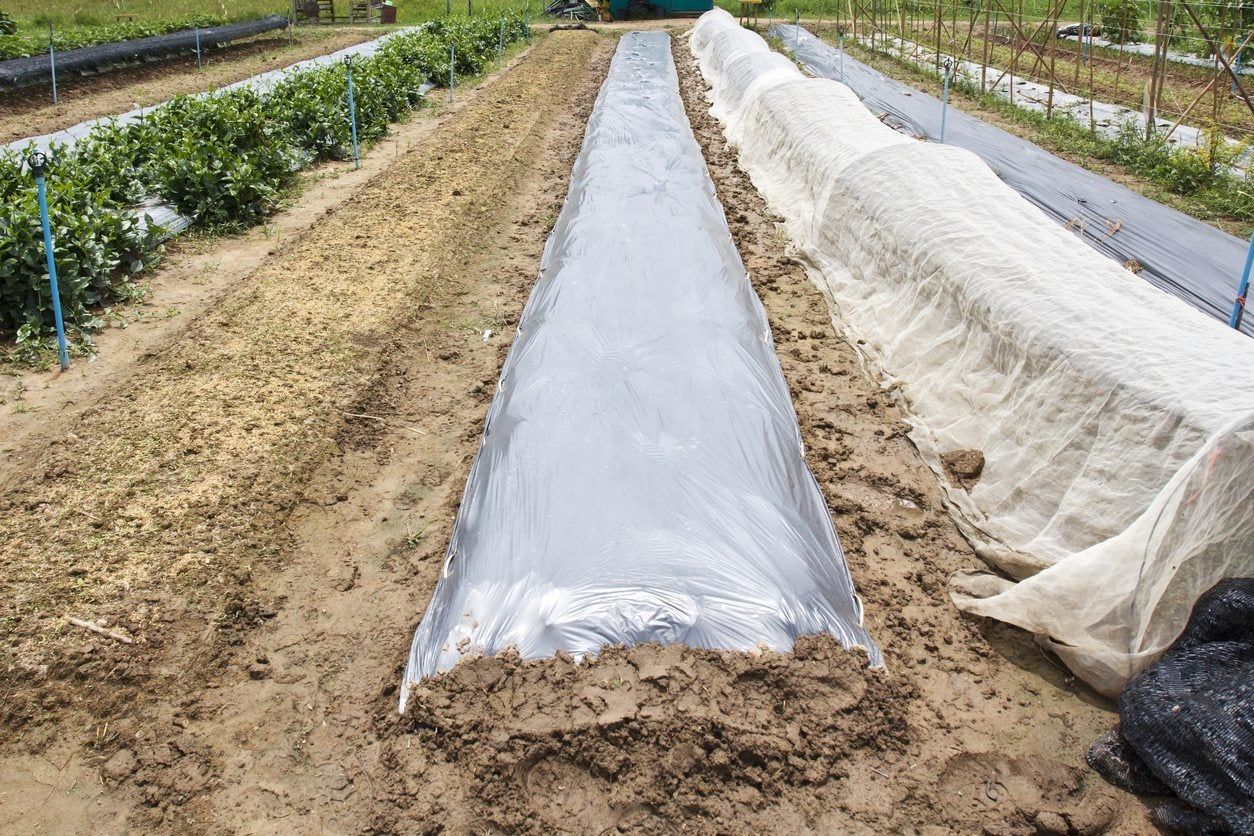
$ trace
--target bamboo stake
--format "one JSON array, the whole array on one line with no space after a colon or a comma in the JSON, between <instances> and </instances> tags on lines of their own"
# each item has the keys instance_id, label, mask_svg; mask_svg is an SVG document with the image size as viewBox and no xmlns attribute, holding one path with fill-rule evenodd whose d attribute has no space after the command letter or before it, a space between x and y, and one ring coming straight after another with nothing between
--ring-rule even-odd
<instances>
[{"instance_id":1,"label":"bamboo stake","mask_svg":"<svg viewBox=\"0 0 1254 836\"><path fill-rule=\"evenodd\" d=\"M1217 86L1219 82L1226 74L1218 73L1203 89L1176 120L1170 128L1159 140L1156 147L1160 146L1166 143L1176 130L1212 88L1213 86ZM1254 38L1254 31L1251 32L1234 52L1234 56L1239 54Z\"/></svg>"},{"instance_id":2,"label":"bamboo stake","mask_svg":"<svg viewBox=\"0 0 1254 836\"><path fill-rule=\"evenodd\" d=\"M981 62L981 92L986 93L987 70L990 45L989 40L989 28L991 9L991 3L986 0L982 3L984 11L983 44Z\"/></svg>"}]
</instances>

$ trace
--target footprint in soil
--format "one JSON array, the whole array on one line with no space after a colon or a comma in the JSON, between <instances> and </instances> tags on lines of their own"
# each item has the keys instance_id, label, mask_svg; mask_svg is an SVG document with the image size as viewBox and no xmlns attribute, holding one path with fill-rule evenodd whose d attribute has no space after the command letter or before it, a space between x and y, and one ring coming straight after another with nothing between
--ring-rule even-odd
<instances>
[{"instance_id":1,"label":"footprint in soil","mask_svg":"<svg viewBox=\"0 0 1254 836\"><path fill-rule=\"evenodd\" d=\"M608 788L604 782L577 765L561 758L542 758L525 767L522 776L522 784L532 809L551 825L560 828L575 826L586 832L600 832L615 825L619 819L609 799Z\"/></svg>"}]
</instances>

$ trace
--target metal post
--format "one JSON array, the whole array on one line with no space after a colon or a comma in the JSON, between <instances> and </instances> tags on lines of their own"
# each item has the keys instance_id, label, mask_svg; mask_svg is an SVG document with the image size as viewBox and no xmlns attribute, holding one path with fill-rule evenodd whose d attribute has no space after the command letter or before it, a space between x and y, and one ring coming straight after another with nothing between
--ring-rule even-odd
<instances>
[{"instance_id":1,"label":"metal post","mask_svg":"<svg viewBox=\"0 0 1254 836\"><path fill-rule=\"evenodd\" d=\"M360 163L354 90L352 70L352 56L347 54L344 58L347 76L347 94L355 169L360 169Z\"/></svg>"},{"instance_id":2,"label":"metal post","mask_svg":"<svg viewBox=\"0 0 1254 836\"><path fill-rule=\"evenodd\" d=\"M795 11L794 28L794 52L796 52L799 42L799 34L800 30L799 21L799 11Z\"/></svg>"},{"instance_id":3,"label":"metal post","mask_svg":"<svg viewBox=\"0 0 1254 836\"><path fill-rule=\"evenodd\" d=\"M944 144L946 123L948 98L953 60L947 57L944 66L943 86L942 109L939 137L939 142Z\"/></svg>"},{"instance_id":4,"label":"metal post","mask_svg":"<svg viewBox=\"0 0 1254 836\"><path fill-rule=\"evenodd\" d=\"M531 39L529 20L529 2L525 5L523 14L524 32L524 37L526 42L529 43Z\"/></svg>"},{"instance_id":5,"label":"metal post","mask_svg":"<svg viewBox=\"0 0 1254 836\"><path fill-rule=\"evenodd\" d=\"M39 151L29 157L27 162L35 179L40 213L47 269L49 277L55 324L58 342L60 365L62 371L67 370L69 366L68 353L61 304L47 201L44 169L47 162L47 156Z\"/></svg>"},{"instance_id":6,"label":"metal post","mask_svg":"<svg viewBox=\"0 0 1254 836\"><path fill-rule=\"evenodd\" d=\"M49 52L52 92L52 101L54 105L58 105L58 94L55 53L53 24L49 24Z\"/></svg>"},{"instance_id":7,"label":"metal post","mask_svg":"<svg viewBox=\"0 0 1254 836\"><path fill-rule=\"evenodd\" d=\"M499 61L503 62L504 54L504 14L501 13L498 26L498 49Z\"/></svg>"},{"instance_id":8,"label":"metal post","mask_svg":"<svg viewBox=\"0 0 1254 836\"><path fill-rule=\"evenodd\" d=\"M1252 235L1238 288L1237 296L1234 303L1229 322L1230 327L1238 330L1241 326L1246 304L1246 299L1249 289L1251 269L1254 264L1254 235Z\"/></svg>"},{"instance_id":9,"label":"metal post","mask_svg":"<svg viewBox=\"0 0 1254 836\"><path fill-rule=\"evenodd\" d=\"M198 69L202 69L203 66L202 61L202 53L199 27L198 24L195 28L195 49Z\"/></svg>"},{"instance_id":10,"label":"metal post","mask_svg":"<svg viewBox=\"0 0 1254 836\"><path fill-rule=\"evenodd\" d=\"M450 42L449 90L448 95L448 99L451 103L454 99L454 91L456 83L455 74L455 44Z\"/></svg>"},{"instance_id":11,"label":"metal post","mask_svg":"<svg viewBox=\"0 0 1254 836\"><path fill-rule=\"evenodd\" d=\"M844 35L842 31L839 36L838 40L839 46L839 79L841 83L844 83L845 79L843 67L844 49Z\"/></svg>"}]
</instances>

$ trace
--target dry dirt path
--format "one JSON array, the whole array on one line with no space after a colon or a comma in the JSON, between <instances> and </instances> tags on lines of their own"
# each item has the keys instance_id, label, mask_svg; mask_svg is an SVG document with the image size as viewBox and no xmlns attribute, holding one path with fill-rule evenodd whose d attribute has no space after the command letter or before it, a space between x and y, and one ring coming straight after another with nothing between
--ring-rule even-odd
<instances>
[{"instance_id":1,"label":"dry dirt path","mask_svg":"<svg viewBox=\"0 0 1254 836\"><path fill-rule=\"evenodd\" d=\"M194 56L182 55L167 60L85 77L73 75L58 79L58 105L51 104L48 84L34 85L0 95L0 144L61 130L91 119L106 117L163 102L177 95L212 90L265 72L286 67L303 60L323 55L384 35L384 30L365 28L299 29L293 42L286 37L265 36L206 52L204 69L196 69Z\"/></svg>"},{"instance_id":2,"label":"dry dirt path","mask_svg":"<svg viewBox=\"0 0 1254 836\"><path fill-rule=\"evenodd\" d=\"M0 829L90 823L110 831L125 819L145 828L237 830L272 820L271 827L356 829L370 816L347 797L368 798L372 740L348 733L364 727L382 688L392 687L426 590L413 582L451 516L504 348L500 334L522 306L547 228L556 212L610 42L587 32L549 36L360 192L307 231L280 244L275 254L159 348L71 424L59 447L18 450L0 484L0 566L6 628L0 682L10 755L6 757ZM140 640L129 646L65 626L64 614L82 615ZM317 728L332 734L324 751L310 742ZM338 740L347 734L354 752L340 752Z\"/></svg>"}]
</instances>

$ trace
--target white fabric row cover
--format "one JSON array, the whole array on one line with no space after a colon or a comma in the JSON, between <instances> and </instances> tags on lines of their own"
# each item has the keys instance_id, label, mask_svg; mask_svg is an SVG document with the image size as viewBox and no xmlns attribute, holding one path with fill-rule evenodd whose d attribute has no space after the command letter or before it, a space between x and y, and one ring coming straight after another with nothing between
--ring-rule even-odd
<instances>
[{"instance_id":1,"label":"white fabric row cover","mask_svg":"<svg viewBox=\"0 0 1254 836\"><path fill-rule=\"evenodd\" d=\"M753 182L782 217L841 326L857 339L911 414L912 437L930 466L945 479L941 456L950 451L979 449L987 457L983 474L970 490L946 484L953 512L984 559L1020 584L995 574L954 579L954 601L962 608L1032 629L1093 687L1113 695L1179 633L1196 596L1222 577L1254 574L1251 417L1254 413L1254 342L1144 282L1058 227L969 151L905 137L880 123L847 87L834 80L807 78L717 8L696 22L690 44L712 89L713 108Z\"/></svg>"},{"instance_id":2,"label":"white fabric row cover","mask_svg":"<svg viewBox=\"0 0 1254 836\"><path fill-rule=\"evenodd\" d=\"M588 125L562 212L547 243L539 276L504 367L457 518L443 575L414 638L401 693L402 712L410 684L451 667L467 653L493 654L513 645L524 658L595 653L605 644L682 643L703 648L789 650L796 636L827 631L848 646L866 647L873 665L881 656L861 622L861 609L821 492L806 464L791 397L773 349L768 320L743 267L683 107L666 33L636 32L622 37Z\"/></svg>"}]
</instances>

